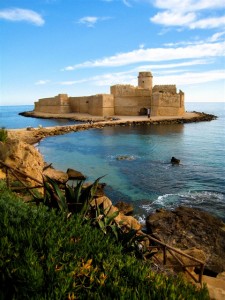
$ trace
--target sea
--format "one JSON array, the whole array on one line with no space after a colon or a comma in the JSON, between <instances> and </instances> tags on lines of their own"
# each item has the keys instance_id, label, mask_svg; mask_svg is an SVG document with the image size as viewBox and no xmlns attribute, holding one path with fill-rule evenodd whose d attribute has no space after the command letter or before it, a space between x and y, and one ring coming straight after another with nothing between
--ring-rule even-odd
<instances>
[{"instance_id":1,"label":"sea","mask_svg":"<svg viewBox=\"0 0 225 300\"><path fill-rule=\"evenodd\" d=\"M106 183L105 192L114 204L120 201L131 203L134 207L135 216L143 223L147 215L160 208L173 209L181 205L201 209L208 212L225 221L225 103L213 103L186 103L186 110L209 113L217 116L216 120L201 122L181 124L161 125L117 126L70 133L64 135L45 138L36 146L43 156L46 162L52 163L55 168L65 171L69 168L75 169L87 176L87 182L91 182L102 176L100 183ZM67 125L76 123L68 120L41 119L29 118L18 115L19 112L32 110L33 106L5 106L0 108L0 127L11 128L19 128L45 126ZM179 165L173 165L169 162L173 156L181 160ZM129 158L124 160L117 159L122 156Z\"/></svg>"}]
</instances>

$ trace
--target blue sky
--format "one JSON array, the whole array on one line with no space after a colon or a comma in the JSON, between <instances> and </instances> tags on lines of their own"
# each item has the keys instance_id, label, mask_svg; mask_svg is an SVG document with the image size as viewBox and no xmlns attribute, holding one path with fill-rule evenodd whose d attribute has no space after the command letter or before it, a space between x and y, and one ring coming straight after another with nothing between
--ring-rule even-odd
<instances>
[{"instance_id":1,"label":"blue sky","mask_svg":"<svg viewBox=\"0 0 225 300\"><path fill-rule=\"evenodd\" d=\"M89 95L103 93L109 93L111 84L128 84L137 85L137 76L139 71L152 71L154 84L176 84L178 88L185 92L186 102L225 101L225 0L86 0L0 0L0 105L15 105L32 104L40 98L54 96L60 93L66 93L72 96Z\"/></svg>"}]
</instances>

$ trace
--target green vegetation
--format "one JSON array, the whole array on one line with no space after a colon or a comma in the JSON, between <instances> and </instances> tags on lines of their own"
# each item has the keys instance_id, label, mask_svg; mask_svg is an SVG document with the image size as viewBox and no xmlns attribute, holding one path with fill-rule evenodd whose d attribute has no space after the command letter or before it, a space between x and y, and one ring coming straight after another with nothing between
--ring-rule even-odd
<instances>
[{"instance_id":1,"label":"green vegetation","mask_svg":"<svg viewBox=\"0 0 225 300\"><path fill-rule=\"evenodd\" d=\"M151 263L136 259L133 253L125 254L123 246L113 234L105 234L104 231L92 226L93 222L88 220L84 222L82 213L69 214L63 210L51 209L41 203L37 206L33 204L26 204L8 189L3 181L0 182L0 299L105 299L164 299L205 299L209 299L208 292L205 287L199 290L193 285L187 283L179 276L168 276L151 271Z\"/></svg>"},{"instance_id":2,"label":"green vegetation","mask_svg":"<svg viewBox=\"0 0 225 300\"><path fill-rule=\"evenodd\" d=\"M0 129L0 141L5 142L7 138L8 134L6 129L3 127L1 128Z\"/></svg>"}]
</instances>

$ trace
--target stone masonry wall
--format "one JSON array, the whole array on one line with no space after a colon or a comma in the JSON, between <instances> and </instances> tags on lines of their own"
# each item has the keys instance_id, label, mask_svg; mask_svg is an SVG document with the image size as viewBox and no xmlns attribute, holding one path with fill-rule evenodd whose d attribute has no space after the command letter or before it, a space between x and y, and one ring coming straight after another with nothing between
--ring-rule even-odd
<instances>
[{"instance_id":1,"label":"stone masonry wall","mask_svg":"<svg viewBox=\"0 0 225 300\"><path fill-rule=\"evenodd\" d=\"M144 89L139 87L135 87L130 85L113 85L115 86L111 86L110 91L113 96L114 94L114 97L127 97L140 96L138 97L147 96L151 96L151 91L148 89Z\"/></svg>"},{"instance_id":2,"label":"stone masonry wall","mask_svg":"<svg viewBox=\"0 0 225 300\"><path fill-rule=\"evenodd\" d=\"M82 97L70 97L69 100L70 104L71 112L84 113L88 113L88 109L90 98L89 96L86 96Z\"/></svg>"},{"instance_id":3,"label":"stone masonry wall","mask_svg":"<svg viewBox=\"0 0 225 300\"><path fill-rule=\"evenodd\" d=\"M151 91L148 89L143 89L139 87L135 87L130 85L113 85L115 86L111 86L111 94L114 94L115 115L124 115L128 116L130 115L132 116L139 115L139 113L142 108L146 108L150 107L151 97Z\"/></svg>"},{"instance_id":4,"label":"stone masonry wall","mask_svg":"<svg viewBox=\"0 0 225 300\"><path fill-rule=\"evenodd\" d=\"M156 92L157 93L153 93L153 95L151 107L151 115L154 116L178 116L183 115L185 111L184 106L184 95L181 91L179 94L164 93Z\"/></svg>"},{"instance_id":5,"label":"stone masonry wall","mask_svg":"<svg viewBox=\"0 0 225 300\"><path fill-rule=\"evenodd\" d=\"M70 111L70 107L69 100L67 94L60 94L56 96L51 98L45 98L41 99L37 102L35 102L35 111L39 112L50 113L60 114L61 113L69 113Z\"/></svg>"},{"instance_id":6,"label":"stone masonry wall","mask_svg":"<svg viewBox=\"0 0 225 300\"><path fill-rule=\"evenodd\" d=\"M114 99L113 95L105 94L100 94L98 95L82 97L70 97L69 100L70 104L71 112L78 113L87 113L92 115L101 116L107 116L114 115Z\"/></svg>"},{"instance_id":7,"label":"stone masonry wall","mask_svg":"<svg viewBox=\"0 0 225 300\"><path fill-rule=\"evenodd\" d=\"M178 93L177 92L176 87L176 85L155 85L153 88L153 93L158 92L168 92L174 94Z\"/></svg>"},{"instance_id":8,"label":"stone masonry wall","mask_svg":"<svg viewBox=\"0 0 225 300\"><path fill-rule=\"evenodd\" d=\"M137 97L139 96L128 97L120 96L122 97L117 96L119 97L115 97L115 115L124 115L128 116L130 115L132 116L139 115L141 109L150 107L150 96L146 97Z\"/></svg>"}]
</instances>

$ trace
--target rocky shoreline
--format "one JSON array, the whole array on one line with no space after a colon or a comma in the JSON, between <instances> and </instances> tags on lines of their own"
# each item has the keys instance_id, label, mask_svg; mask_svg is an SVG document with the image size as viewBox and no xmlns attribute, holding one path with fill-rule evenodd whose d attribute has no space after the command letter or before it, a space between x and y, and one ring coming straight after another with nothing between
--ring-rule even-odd
<instances>
[{"instance_id":1,"label":"rocky shoreline","mask_svg":"<svg viewBox=\"0 0 225 300\"><path fill-rule=\"evenodd\" d=\"M225 223L206 213L192 208L179 208L174 211L159 210L146 218L148 232L161 240L174 247L181 249L201 260L204 260L207 272L211 275L210 280L205 275L202 281L212 284L211 299L222 299L225 294L225 289L221 288L225 283L224 279L225 265L224 255L225 251ZM95 119L90 123L88 119L82 120L85 123L66 126L62 126L43 128L32 128L9 130L8 133L9 138L8 145L0 145L0 157L3 152L7 152L7 157L3 157L5 161L14 167L41 180L44 173L44 169L52 171L53 178L58 171L61 176L63 172L52 169L50 165L46 169L46 163L44 163L43 158L36 148L31 146L47 136L58 135L95 128L103 128L107 126L139 126L143 124L147 125L170 124L180 124L216 120L216 116L203 113L194 112L186 118L182 118L142 119L126 119L114 120L112 119L101 121ZM130 228L136 228L136 230L141 230L141 226L135 218L126 216L125 219ZM102 195L101 199L108 202L110 207L114 207L108 198ZM214 284L218 285L220 281L219 288L215 295ZM218 273L222 273L217 280L216 276ZM35 184L32 180L29 184ZM218 282L212 283L214 279Z\"/></svg>"},{"instance_id":2,"label":"rocky shoreline","mask_svg":"<svg viewBox=\"0 0 225 300\"><path fill-rule=\"evenodd\" d=\"M146 116L142 116L132 117L133 116L126 117L122 116L118 117L114 117L105 119L88 115L76 114L64 114L58 115L38 113L32 112L24 112L19 114L27 117L44 118L56 118L67 119L77 121L81 121L83 124L79 124L64 126L59 126L42 128L30 128L13 130L9 130L9 134L14 137L17 136L21 140L30 144L34 144L38 142L45 137L65 134L71 132L86 130L93 128L100 128L118 126L130 126L151 125L159 125L180 124L201 122L214 120L217 118L215 115L197 112L187 113L182 117L151 117L149 120Z\"/></svg>"}]
</instances>

